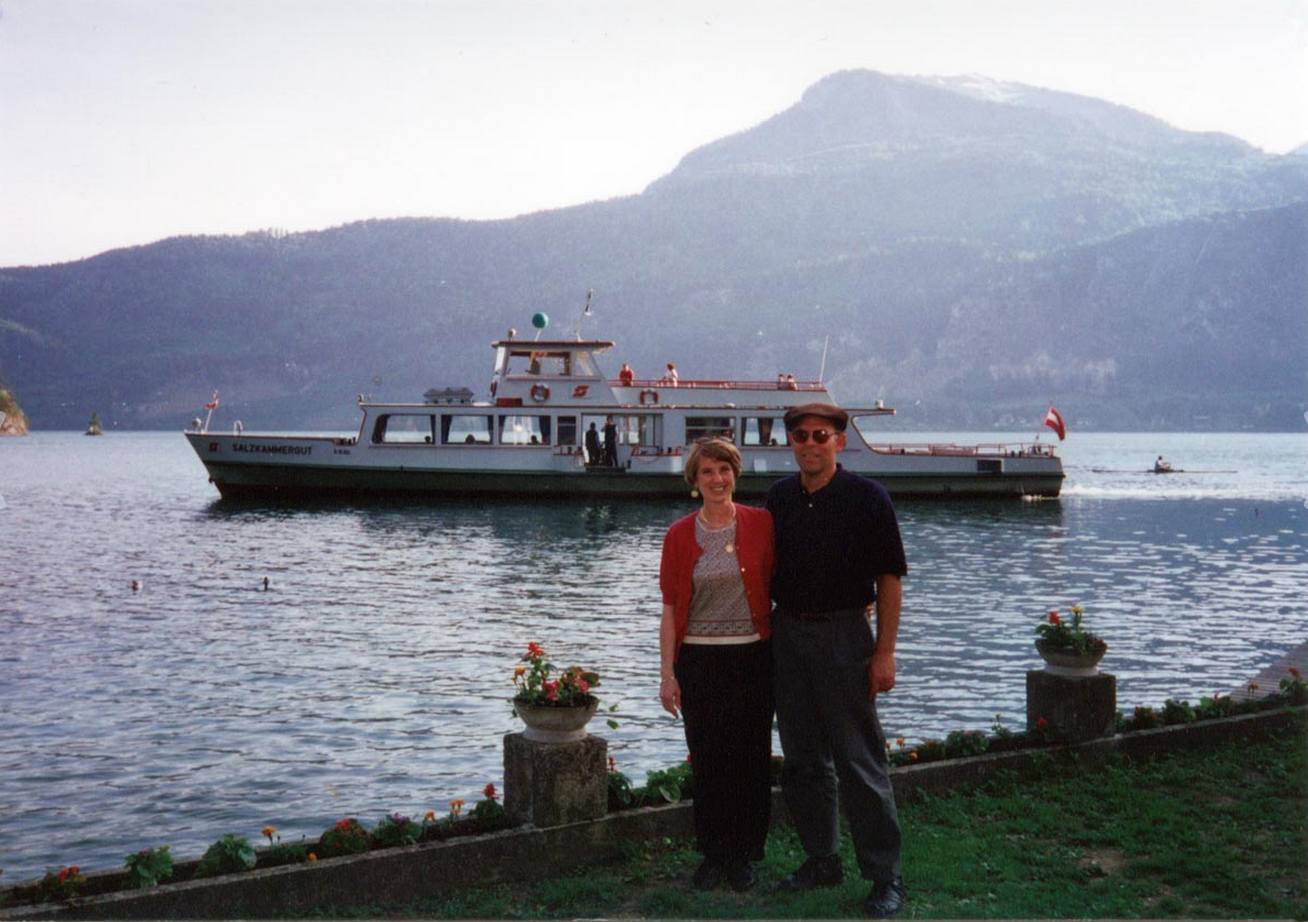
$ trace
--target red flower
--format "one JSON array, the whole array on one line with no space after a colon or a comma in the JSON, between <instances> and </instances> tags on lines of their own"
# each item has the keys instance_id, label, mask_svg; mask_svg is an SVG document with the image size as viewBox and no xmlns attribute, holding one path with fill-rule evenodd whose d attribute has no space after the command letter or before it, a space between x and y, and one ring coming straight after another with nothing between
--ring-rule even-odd
<instances>
[{"instance_id":1,"label":"red flower","mask_svg":"<svg viewBox=\"0 0 1308 922\"><path fill-rule=\"evenodd\" d=\"M608 768L609 772L616 772L616 762L614 757L610 756L608 758Z\"/></svg>"},{"instance_id":2,"label":"red flower","mask_svg":"<svg viewBox=\"0 0 1308 922\"><path fill-rule=\"evenodd\" d=\"M1053 625L1061 625L1061 619L1056 611L1050 611L1049 613L1048 622Z\"/></svg>"},{"instance_id":3,"label":"red flower","mask_svg":"<svg viewBox=\"0 0 1308 922\"><path fill-rule=\"evenodd\" d=\"M1300 673L1298 669L1294 667L1289 667L1288 670L1289 674L1295 679L1300 679Z\"/></svg>"},{"instance_id":4,"label":"red flower","mask_svg":"<svg viewBox=\"0 0 1308 922\"><path fill-rule=\"evenodd\" d=\"M483 794L486 799L492 801L496 801L497 797L496 789L492 783L488 783L484 789Z\"/></svg>"},{"instance_id":5,"label":"red flower","mask_svg":"<svg viewBox=\"0 0 1308 922\"><path fill-rule=\"evenodd\" d=\"M527 653L522 658L525 660L532 660L540 658L544 656L544 652L537 642L529 642Z\"/></svg>"},{"instance_id":6,"label":"red flower","mask_svg":"<svg viewBox=\"0 0 1308 922\"><path fill-rule=\"evenodd\" d=\"M1036 728L1038 731L1042 731L1048 728L1050 724L1048 719L1044 717L1039 717L1036 723Z\"/></svg>"},{"instance_id":7,"label":"red flower","mask_svg":"<svg viewBox=\"0 0 1308 922\"><path fill-rule=\"evenodd\" d=\"M351 820L348 818L342 818L335 824L335 829L339 831L345 831L351 829Z\"/></svg>"}]
</instances>

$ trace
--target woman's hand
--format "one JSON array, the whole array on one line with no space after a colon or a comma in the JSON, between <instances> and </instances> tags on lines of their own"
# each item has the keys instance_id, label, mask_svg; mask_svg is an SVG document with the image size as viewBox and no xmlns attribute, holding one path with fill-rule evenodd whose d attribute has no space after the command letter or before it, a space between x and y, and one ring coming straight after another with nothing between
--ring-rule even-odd
<instances>
[{"instance_id":1,"label":"woman's hand","mask_svg":"<svg viewBox=\"0 0 1308 922\"><path fill-rule=\"evenodd\" d=\"M659 692L660 700L664 709L674 717L679 717L681 702L679 684L675 676L669 676L661 681Z\"/></svg>"}]
</instances>

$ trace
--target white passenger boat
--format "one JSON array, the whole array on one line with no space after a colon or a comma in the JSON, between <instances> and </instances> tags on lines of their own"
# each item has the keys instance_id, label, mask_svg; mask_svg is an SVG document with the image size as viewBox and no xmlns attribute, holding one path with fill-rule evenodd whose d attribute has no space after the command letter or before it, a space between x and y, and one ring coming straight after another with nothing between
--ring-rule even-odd
<instances>
[{"instance_id":1,"label":"white passenger boat","mask_svg":"<svg viewBox=\"0 0 1308 922\"><path fill-rule=\"evenodd\" d=\"M184 433L223 497L303 498L336 494L467 497L492 496L529 498L687 496L682 470L687 446L703 436L727 436L739 447L744 462L737 495L758 496L777 478L797 471L781 417L789 407L835 400L822 382L608 378L601 371L597 358L615 345L610 341L520 339L513 332L495 344L495 365L488 397L478 400L469 388L431 389L420 403L380 403L358 398L362 417L358 432L334 436L244 432L238 422L230 434L209 430L209 420L195 420ZM896 496L1058 496L1065 474L1053 446L1038 442L976 445L883 443L871 437L872 422L895 411L878 404L870 408L845 407L851 418L846 447L838 458L843 467L877 480ZM616 430L616 459L593 461L586 452L588 429L601 433L610 419Z\"/></svg>"}]
</instances>

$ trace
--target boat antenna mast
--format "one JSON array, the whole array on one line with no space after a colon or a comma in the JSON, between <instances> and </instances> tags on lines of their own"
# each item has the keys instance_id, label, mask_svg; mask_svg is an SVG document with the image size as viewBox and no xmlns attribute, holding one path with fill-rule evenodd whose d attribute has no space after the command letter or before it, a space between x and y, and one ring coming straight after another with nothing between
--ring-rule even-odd
<instances>
[{"instance_id":1,"label":"boat antenna mast","mask_svg":"<svg viewBox=\"0 0 1308 922\"><path fill-rule=\"evenodd\" d=\"M582 327L583 321L593 316L591 309L591 304L593 296L593 289L588 289L585 302L584 309L578 317L573 333L574 339L578 341L582 340Z\"/></svg>"},{"instance_id":2,"label":"boat antenna mast","mask_svg":"<svg viewBox=\"0 0 1308 922\"><path fill-rule=\"evenodd\" d=\"M822 384L824 380L825 368L830 336L827 334L824 341L824 345L818 379L818 383Z\"/></svg>"}]
</instances>

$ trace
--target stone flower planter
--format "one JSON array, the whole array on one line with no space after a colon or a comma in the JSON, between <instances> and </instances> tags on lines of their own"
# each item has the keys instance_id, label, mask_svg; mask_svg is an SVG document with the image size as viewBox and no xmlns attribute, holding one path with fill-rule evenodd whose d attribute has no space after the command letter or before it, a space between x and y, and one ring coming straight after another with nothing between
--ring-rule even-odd
<instances>
[{"instance_id":1,"label":"stone flower planter","mask_svg":"<svg viewBox=\"0 0 1308 922\"><path fill-rule=\"evenodd\" d=\"M599 699L589 695L586 705L569 707L544 706L515 700L513 704L518 716L526 726L523 735L526 740L542 743L562 743L582 740L587 734L586 725L597 711Z\"/></svg>"},{"instance_id":2,"label":"stone flower planter","mask_svg":"<svg viewBox=\"0 0 1308 922\"><path fill-rule=\"evenodd\" d=\"M1045 671L1055 675L1071 678L1089 677L1098 674L1098 664L1106 652L1106 648L1098 651L1082 654L1052 645L1046 640L1035 640L1035 647L1045 663Z\"/></svg>"}]
</instances>

